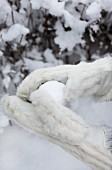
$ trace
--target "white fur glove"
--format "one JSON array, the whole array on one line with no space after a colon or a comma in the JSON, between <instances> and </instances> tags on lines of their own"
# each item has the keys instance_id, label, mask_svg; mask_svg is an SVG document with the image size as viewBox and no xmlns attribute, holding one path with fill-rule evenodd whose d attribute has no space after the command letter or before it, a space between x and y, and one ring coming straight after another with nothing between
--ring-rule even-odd
<instances>
[{"instance_id":1,"label":"white fur glove","mask_svg":"<svg viewBox=\"0 0 112 170\"><path fill-rule=\"evenodd\" d=\"M66 84L65 97L68 101L71 101L81 96L93 95L99 100L111 100L112 98L112 57L107 57L94 61L96 62L89 63L81 62L80 64L76 65L63 65L51 68L46 68L33 71L30 75L25 78L19 87L17 91L17 96L23 99L25 99L29 100L29 97L31 93L37 89L43 84L48 81L54 80L59 81L65 84Z\"/></svg>"},{"instance_id":2,"label":"white fur glove","mask_svg":"<svg viewBox=\"0 0 112 170\"><path fill-rule=\"evenodd\" d=\"M83 161L95 170L112 170L112 157L111 152L112 146L111 148L112 129L108 127L102 127L88 125L83 119L69 108L66 107L66 102L64 99L64 94L65 86L61 83L55 81L51 81L46 83L32 93L31 92L30 99L31 103L23 100L16 96L5 96L2 100L2 106L5 113L14 121L25 129L37 134L40 134L52 142L59 145L70 153L77 158Z\"/></svg>"}]
</instances>

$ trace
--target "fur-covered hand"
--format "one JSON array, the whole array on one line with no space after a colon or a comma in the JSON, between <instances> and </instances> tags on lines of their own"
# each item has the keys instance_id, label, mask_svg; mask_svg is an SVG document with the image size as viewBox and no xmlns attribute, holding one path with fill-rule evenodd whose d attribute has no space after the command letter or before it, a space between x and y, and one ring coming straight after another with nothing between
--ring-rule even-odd
<instances>
[{"instance_id":1,"label":"fur-covered hand","mask_svg":"<svg viewBox=\"0 0 112 170\"><path fill-rule=\"evenodd\" d=\"M94 95L96 99L101 101L110 100L112 99L112 57L106 57L108 58L103 58L91 63L85 63L81 62L74 70L69 72L68 79L68 80L66 84L66 89L65 98L69 101L76 99L81 96L85 96Z\"/></svg>"},{"instance_id":2,"label":"fur-covered hand","mask_svg":"<svg viewBox=\"0 0 112 170\"><path fill-rule=\"evenodd\" d=\"M21 98L29 100L29 97L31 93L37 89L43 84L48 81L55 80L63 83L66 84L65 94L65 98L69 101L76 99L81 96L93 95L99 100L111 100L112 98L112 57L107 57L94 61L96 62L89 63L81 62L80 64L76 65L63 65L51 68L38 69L38 70L33 71L30 75L25 78L19 87L17 91L17 95Z\"/></svg>"}]
</instances>

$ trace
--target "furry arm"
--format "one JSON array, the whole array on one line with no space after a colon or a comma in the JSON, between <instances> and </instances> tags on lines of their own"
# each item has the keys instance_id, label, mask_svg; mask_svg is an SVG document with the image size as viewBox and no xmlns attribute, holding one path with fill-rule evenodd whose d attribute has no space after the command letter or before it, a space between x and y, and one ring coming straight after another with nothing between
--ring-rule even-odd
<instances>
[{"instance_id":1,"label":"furry arm","mask_svg":"<svg viewBox=\"0 0 112 170\"><path fill-rule=\"evenodd\" d=\"M95 130L95 134L94 138L91 139L91 127L94 131L94 128L85 123L85 121L79 116L68 108L59 103L58 103L44 91L40 90L36 90L36 91L32 93L30 99L32 103L29 103L23 100L16 96L7 96L3 98L2 103L3 108L6 114L13 120L21 126L26 129L36 134L40 134L52 142L59 145L66 150L72 154L72 155L88 164L91 167L96 170L111 170L112 168L112 155L106 147L101 147L100 145L96 145L96 141L95 144L93 139L95 139L95 141L99 140L97 137L97 133L99 129L99 127Z\"/></svg>"},{"instance_id":2,"label":"furry arm","mask_svg":"<svg viewBox=\"0 0 112 170\"><path fill-rule=\"evenodd\" d=\"M111 100L112 98L112 57L107 57L95 61L91 63L87 63L83 62L77 65L63 65L51 68L46 68L40 69L33 71L30 75L25 78L19 87L17 91L17 96L25 100L25 99L29 100L29 97L31 93L37 89L44 83L48 81L55 80L63 83L66 84L65 97L68 101L71 101L81 96L93 95L99 100Z\"/></svg>"}]
</instances>

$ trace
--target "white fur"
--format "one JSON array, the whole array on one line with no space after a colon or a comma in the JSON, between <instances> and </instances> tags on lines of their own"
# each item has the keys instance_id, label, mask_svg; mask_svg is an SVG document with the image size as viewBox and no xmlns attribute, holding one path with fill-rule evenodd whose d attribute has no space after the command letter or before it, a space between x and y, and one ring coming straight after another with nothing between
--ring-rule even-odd
<instances>
[{"instance_id":1,"label":"white fur","mask_svg":"<svg viewBox=\"0 0 112 170\"><path fill-rule=\"evenodd\" d=\"M64 101L64 97L62 92L61 95L61 99L62 99L60 104L58 100L55 101L53 97L53 93L50 92L50 95L46 90L44 84L44 88L40 88L39 90L33 92L29 98L32 103L32 104L26 102L15 96L8 96L3 99L2 102L3 107L5 112L16 122L21 126L30 131L34 133L38 133L41 134L49 140L59 145L79 159L89 164L92 168L96 169L96 170L100 168L102 170L111 170L112 166L112 157L111 155L105 147L100 147L96 145L95 141L89 140L91 137L88 136L92 133L90 126L85 123L81 117L77 115L68 108L63 106L62 104ZM55 90L60 88L63 92L64 85L62 89L62 87L61 83L58 83L59 86L57 89L55 86ZM52 83L56 83L58 82L52 82L49 84L49 88L50 87ZM97 133L97 129L96 132L94 133Z\"/></svg>"},{"instance_id":2,"label":"white fur","mask_svg":"<svg viewBox=\"0 0 112 170\"><path fill-rule=\"evenodd\" d=\"M17 96L24 99L28 99L30 94L41 86L44 82L55 80L66 84L67 82L65 93L65 98L69 101L76 99L81 96L91 95L93 94L99 100L111 100L112 98L112 57L107 57L98 60L92 63L87 63L81 62L80 64L76 65L64 65L51 68L47 68L36 70L29 75L25 79L19 87L17 91Z\"/></svg>"}]
</instances>

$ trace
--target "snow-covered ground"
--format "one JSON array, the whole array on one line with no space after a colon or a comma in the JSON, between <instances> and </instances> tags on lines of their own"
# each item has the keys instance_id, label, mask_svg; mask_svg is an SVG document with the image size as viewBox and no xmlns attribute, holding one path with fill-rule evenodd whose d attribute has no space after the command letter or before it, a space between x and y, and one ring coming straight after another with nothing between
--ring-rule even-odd
<instances>
[{"instance_id":1,"label":"snow-covered ground","mask_svg":"<svg viewBox=\"0 0 112 170\"><path fill-rule=\"evenodd\" d=\"M91 168L90 168L78 160L58 146L53 144L37 135L32 134L17 126L13 124L14 125L6 127L4 132L0 137L0 170L53 170L91 170ZM90 98L82 98L74 104L74 110L78 113L88 122L92 124L105 124L109 126L112 126L112 102L96 103Z\"/></svg>"},{"instance_id":2,"label":"snow-covered ground","mask_svg":"<svg viewBox=\"0 0 112 170\"><path fill-rule=\"evenodd\" d=\"M58 146L51 143L45 140L40 138L38 135L34 135L29 133L25 131L21 128L14 125L12 127L8 127L5 131L3 136L2 134L0 137L0 170L76 170L90 170L90 168L85 165L81 162L66 152Z\"/></svg>"}]
</instances>

